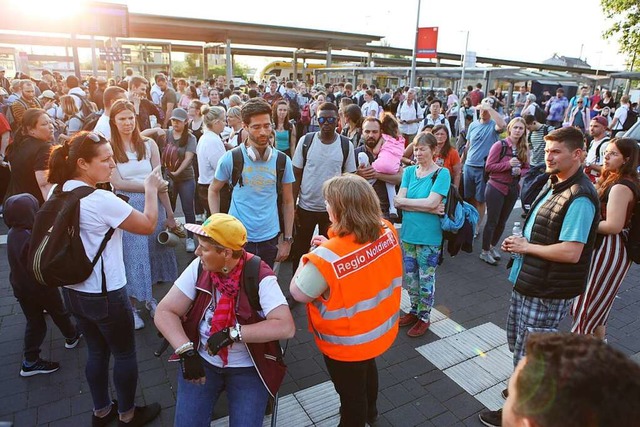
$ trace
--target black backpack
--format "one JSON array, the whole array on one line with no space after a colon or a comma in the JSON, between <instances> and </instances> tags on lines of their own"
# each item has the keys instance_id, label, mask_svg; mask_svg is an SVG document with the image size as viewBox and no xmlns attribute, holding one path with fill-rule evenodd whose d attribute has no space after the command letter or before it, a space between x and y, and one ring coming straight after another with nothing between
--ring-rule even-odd
<instances>
[{"instance_id":1,"label":"black backpack","mask_svg":"<svg viewBox=\"0 0 640 427\"><path fill-rule=\"evenodd\" d=\"M32 231L30 248L28 257L30 269L38 283L50 287L57 287L81 283L89 277L102 254L115 229L109 229L102 241L95 257L92 261L87 257L84 246L80 237L79 221L80 213L80 200L94 192L95 188L87 186L82 186L70 191L62 191L61 186L57 186L52 195L41 207L37 213ZM106 295L106 281L103 269L102 274L102 292Z\"/></svg>"},{"instance_id":2,"label":"black backpack","mask_svg":"<svg viewBox=\"0 0 640 427\"><path fill-rule=\"evenodd\" d=\"M79 111L81 112L83 117L88 118L93 112L94 114L94 108L86 96L82 96L78 94L74 93L70 93L70 95L72 95L80 99L81 101L81 107Z\"/></svg>"},{"instance_id":3,"label":"black backpack","mask_svg":"<svg viewBox=\"0 0 640 427\"><path fill-rule=\"evenodd\" d=\"M103 114L103 111L92 112L89 116L87 116L83 119L83 123L82 130L85 131L93 131L95 128L100 118Z\"/></svg>"},{"instance_id":4,"label":"black backpack","mask_svg":"<svg viewBox=\"0 0 640 427\"><path fill-rule=\"evenodd\" d=\"M280 227L282 232L284 232L282 209L283 202L282 197L282 182L286 165L286 155L282 152L273 148L277 156L276 163L276 179L277 201L277 205ZM240 146L231 149L233 165L230 186L231 194L235 185L244 186L243 182L242 173L244 165L244 157Z\"/></svg>"},{"instance_id":5,"label":"black backpack","mask_svg":"<svg viewBox=\"0 0 640 427\"><path fill-rule=\"evenodd\" d=\"M638 113L630 107L628 107L627 110L627 116L621 130L625 131L629 130L636 122L638 119ZM625 107L620 107L623 108Z\"/></svg>"},{"instance_id":6,"label":"black backpack","mask_svg":"<svg viewBox=\"0 0 640 427\"><path fill-rule=\"evenodd\" d=\"M508 146L508 145L505 140L501 140L501 149L498 162L499 161L500 161L505 157ZM484 182L488 182L490 177L490 175L486 170L486 157L485 159L485 167L483 170L483 178Z\"/></svg>"},{"instance_id":7,"label":"black backpack","mask_svg":"<svg viewBox=\"0 0 640 427\"><path fill-rule=\"evenodd\" d=\"M534 114L533 112L534 117L537 122L542 124L546 123L547 114L545 112L537 103L534 103Z\"/></svg>"},{"instance_id":8,"label":"black backpack","mask_svg":"<svg viewBox=\"0 0 640 427\"><path fill-rule=\"evenodd\" d=\"M640 264L640 190L636 183L634 194L636 204L635 205L633 210L628 233L626 237L625 244L628 256L630 260L637 264Z\"/></svg>"}]
</instances>

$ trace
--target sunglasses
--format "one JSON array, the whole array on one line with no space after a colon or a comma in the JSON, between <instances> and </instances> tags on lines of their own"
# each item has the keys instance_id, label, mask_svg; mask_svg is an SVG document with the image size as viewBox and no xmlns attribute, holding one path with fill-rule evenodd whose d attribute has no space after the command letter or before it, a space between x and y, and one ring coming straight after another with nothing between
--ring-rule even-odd
<instances>
[{"instance_id":1,"label":"sunglasses","mask_svg":"<svg viewBox=\"0 0 640 427\"><path fill-rule=\"evenodd\" d=\"M337 120L337 118L335 117L318 117L318 122L321 126L322 125L326 123L332 124L336 124Z\"/></svg>"},{"instance_id":2,"label":"sunglasses","mask_svg":"<svg viewBox=\"0 0 640 427\"><path fill-rule=\"evenodd\" d=\"M83 143L88 139L94 142L95 143L108 142L107 138L101 133L99 132L89 132L85 134L82 144Z\"/></svg>"}]
</instances>

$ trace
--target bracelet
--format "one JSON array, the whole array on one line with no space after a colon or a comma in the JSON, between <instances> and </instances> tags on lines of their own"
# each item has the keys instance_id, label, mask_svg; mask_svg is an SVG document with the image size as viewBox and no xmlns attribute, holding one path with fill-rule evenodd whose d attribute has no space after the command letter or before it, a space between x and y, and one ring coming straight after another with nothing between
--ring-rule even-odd
<instances>
[{"instance_id":1,"label":"bracelet","mask_svg":"<svg viewBox=\"0 0 640 427\"><path fill-rule=\"evenodd\" d=\"M177 348L174 353L177 355L180 355L186 351L194 349L193 342L190 341L186 343Z\"/></svg>"},{"instance_id":2,"label":"bracelet","mask_svg":"<svg viewBox=\"0 0 640 427\"><path fill-rule=\"evenodd\" d=\"M238 342L242 342L242 340L241 325L238 323L236 323L236 327L238 334Z\"/></svg>"}]
</instances>

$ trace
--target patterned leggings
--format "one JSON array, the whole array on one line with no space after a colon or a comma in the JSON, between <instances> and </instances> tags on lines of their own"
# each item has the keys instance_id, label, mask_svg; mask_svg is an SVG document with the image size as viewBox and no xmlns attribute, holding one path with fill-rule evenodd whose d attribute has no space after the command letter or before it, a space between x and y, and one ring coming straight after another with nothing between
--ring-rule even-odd
<instances>
[{"instance_id":1,"label":"patterned leggings","mask_svg":"<svg viewBox=\"0 0 640 427\"><path fill-rule=\"evenodd\" d=\"M403 286L409 293L411 304L411 308L410 313L415 315L424 322L429 322L431 310L434 304L435 284L435 273L438 263L440 249L440 245L416 245L403 242L403 261L404 267L403 282Z\"/></svg>"}]
</instances>

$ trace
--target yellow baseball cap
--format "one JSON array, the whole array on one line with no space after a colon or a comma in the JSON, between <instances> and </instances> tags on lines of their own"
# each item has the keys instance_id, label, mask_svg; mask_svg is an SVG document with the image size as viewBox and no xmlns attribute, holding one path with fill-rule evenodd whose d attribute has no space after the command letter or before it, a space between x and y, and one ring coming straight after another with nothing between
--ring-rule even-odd
<instances>
[{"instance_id":1,"label":"yellow baseball cap","mask_svg":"<svg viewBox=\"0 0 640 427\"><path fill-rule=\"evenodd\" d=\"M216 213L207 218L202 225L196 224L185 224L186 229L198 235L208 237L214 240L224 247L234 250L239 250L243 248L247 241L247 231L243 224L236 218L230 215L222 213Z\"/></svg>"}]
</instances>

